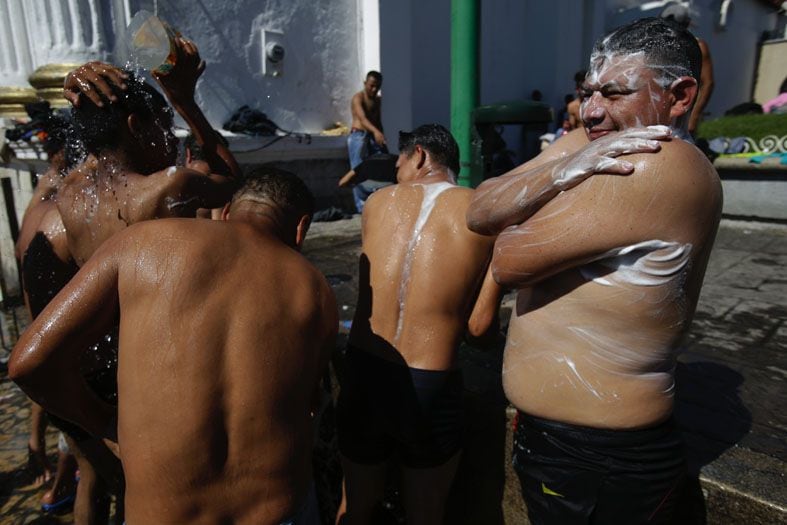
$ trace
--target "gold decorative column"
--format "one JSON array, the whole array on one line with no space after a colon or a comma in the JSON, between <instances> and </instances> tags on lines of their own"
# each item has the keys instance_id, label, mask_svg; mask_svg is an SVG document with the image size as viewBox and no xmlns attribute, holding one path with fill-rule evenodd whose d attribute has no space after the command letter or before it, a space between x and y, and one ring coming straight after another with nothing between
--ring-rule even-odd
<instances>
[{"instance_id":1,"label":"gold decorative column","mask_svg":"<svg viewBox=\"0 0 787 525\"><path fill-rule=\"evenodd\" d=\"M17 118L28 117L23 105L30 102L35 102L38 98L35 90L29 87L20 87L0 86L0 117L11 118Z\"/></svg>"},{"instance_id":2,"label":"gold decorative column","mask_svg":"<svg viewBox=\"0 0 787 525\"><path fill-rule=\"evenodd\" d=\"M38 97L48 101L53 108L63 108L69 106L68 102L63 96L63 86L64 80L68 73L82 64L64 63L66 64L47 64L36 69L30 76L28 80L30 84L34 87Z\"/></svg>"}]
</instances>

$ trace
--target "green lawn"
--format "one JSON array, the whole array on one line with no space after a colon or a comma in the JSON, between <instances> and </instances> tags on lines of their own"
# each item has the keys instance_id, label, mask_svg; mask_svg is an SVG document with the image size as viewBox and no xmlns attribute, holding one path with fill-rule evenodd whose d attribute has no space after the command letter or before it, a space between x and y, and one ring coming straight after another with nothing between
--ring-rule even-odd
<instances>
[{"instance_id":1,"label":"green lawn","mask_svg":"<svg viewBox=\"0 0 787 525\"><path fill-rule=\"evenodd\" d=\"M745 136L750 137L756 142L769 135L780 137L787 135L787 114L763 114L757 115L728 116L702 122L697 131L698 138L711 139L717 137L727 137L731 138Z\"/></svg>"}]
</instances>

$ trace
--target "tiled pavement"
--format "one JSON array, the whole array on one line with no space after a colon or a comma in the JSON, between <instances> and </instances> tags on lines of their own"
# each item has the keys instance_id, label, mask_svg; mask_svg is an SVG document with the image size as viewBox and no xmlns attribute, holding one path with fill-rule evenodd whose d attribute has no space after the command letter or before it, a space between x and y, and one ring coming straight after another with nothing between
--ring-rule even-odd
<instances>
[{"instance_id":1,"label":"tiled pavement","mask_svg":"<svg viewBox=\"0 0 787 525\"><path fill-rule=\"evenodd\" d=\"M702 482L699 514L707 517L707 523L745 523L749 525L787 523L787 411L787 274L787 225L723 221L707 273L697 314L678 368L678 419L684 431L694 469L699 470ZM515 490L505 480L507 410L499 388L499 353L463 349L461 361L466 374L467 399L475 418L469 431L467 448L452 501L457 523L523 523L522 507ZM41 491L30 486L30 477L25 470L29 410L22 394L3 375L0 384L0 523L69 523L71 516L44 517L37 509ZM326 273L336 292L342 321L352 319L355 300L360 223L357 219L314 225L304 252ZM54 433L50 433L49 443L54 454ZM3 320L6 335L9 324L7 315ZM478 510L484 500L489 503L483 511Z\"/></svg>"}]
</instances>

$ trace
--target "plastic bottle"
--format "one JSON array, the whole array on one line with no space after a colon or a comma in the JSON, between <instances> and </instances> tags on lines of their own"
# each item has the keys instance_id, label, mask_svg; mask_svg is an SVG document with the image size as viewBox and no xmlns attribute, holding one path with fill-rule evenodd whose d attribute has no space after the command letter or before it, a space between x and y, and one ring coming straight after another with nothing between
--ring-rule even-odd
<instances>
[{"instance_id":1,"label":"plastic bottle","mask_svg":"<svg viewBox=\"0 0 787 525\"><path fill-rule=\"evenodd\" d=\"M179 32L150 12L142 10L136 13L129 24L124 35L125 50L129 60L133 64L153 72L161 74L166 74L170 72L175 64L176 54L175 39L181 36Z\"/></svg>"}]
</instances>

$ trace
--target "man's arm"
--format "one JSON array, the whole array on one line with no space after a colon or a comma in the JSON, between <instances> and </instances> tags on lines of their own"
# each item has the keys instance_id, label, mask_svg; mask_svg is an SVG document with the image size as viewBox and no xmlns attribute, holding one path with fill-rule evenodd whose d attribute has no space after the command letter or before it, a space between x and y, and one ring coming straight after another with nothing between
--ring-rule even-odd
<instances>
[{"instance_id":1,"label":"man's arm","mask_svg":"<svg viewBox=\"0 0 787 525\"><path fill-rule=\"evenodd\" d=\"M613 250L630 246L649 240L690 243L705 220L702 212L714 198L707 185L699 181L708 180L701 164L705 160L690 157L698 154L692 146L681 140L665 144L666 151L656 155L641 155L631 158L636 167L634 174L628 177L610 175L593 177L570 192L565 192L548 203L525 223L507 228L497 239L491 265L495 280L507 289L528 287L570 268L578 267L598 259Z\"/></svg>"},{"instance_id":2,"label":"man's arm","mask_svg":"<svg viewBox=\"0 0 787 525\"><path fill-rule=\"evenodd\" d=\"M197 80L205 68L205 63L201 60L194 44L184 39L177 39L176 43L178 56L174 68L166 75L154 74L172 105L188 124L202 150L212 172L225 176L239 178L242 173L234 157L227 146L219 138L194 100L194 92ZM78 107L82 97L87 97L99 107L104 107L103 99L114 102L118 99L114 89L126 90L128 75L114 65L95 61L83 65L67 74L64 84L64 96L73 106Z\"/></svg>"},{"instance_id":3,"label":"man's arm","mask_svg":"<svg viewBox=\"0 0 787 525\"><path fill-rule=\"evenodd\" d=\"M115 408L100 400L88 387L80 371L79 363L82 352L111 329L119 315L118 296L118 266L121 245L116 236L104 244L76 275L47 306L22 335L14 348L8 365L9 375L30 397L49 411L80 426L96 436L107 436L115 432L110 428L115 416Z\"/></svg>"},{"instance_id":4,"label":"man's arm","mask_svg":"<svg viewBox=\"0 0 787 525\"><path fill-rule=\"evenodd\" d=\"M239 178L241 174L240 168L228 147L219 138L216 131L212 127L195 101L194 96L197 81L205 69L205 61L201 60L196 44L184 38L177 38L176 43L176 60L173 69L167 74L152 73L154 77L165 92L171 104L190 127L212 172L231 177Z\"/></svg>"},{"instance_id":5,"label":"man's arm","mask_svg":"<svg viewBox=\"0 0 787 525\"><path fill-rule=\"evenodd\" d=\"M654 152L660 149L659 141L670 138L670 130L665 126L652 126L647 128L638 128L608 135L588 143L583 130L575 130L559 140L554 146L559 149L548 148L542 155L502 176L487 180L477 188L467 214L467 224L471 230L484 235L495 235L512 225L521 224L560 193L576 186L592 175L601 173L623 175L631 174L634 168L630 162L617 160L616 157L633 153Z\"/></svg>"},{"instance_id":6,"label":"man's arm","mask_svg":"<svg viewBox=\"0 0 787 525\"><path fill-rule=\"evenodd\" d=\"M702 63L698 94L690 118L688 128L689 132L693 134L701 118L713 91L714 85L713 65L708 45L704 40L698 38L698 42L702 56Z\"/></svg>"},{"instance_id":7,"label":"man's arm","mask_svg":"<svg viewBox=\"0 0 787 525\"><path fill-rule=\"evenodd\" d=\"M198 208L216 209L225 205L231 198L236 187L233 179L216 174L206 174L186 167L171 167L147 177L138 192L139 202L147 202L157 207L149 217L194 217Z\"/></svg>"},{"instance_id":8,"label":"man's arm","mask_svg":"<svg viewBox=\"0 0 787 525\"><path fill-rule=\"evenodd\" d=\"M386 144L385 138L381 130L371 122L366 115L366 113L362 103L362 94L359 93L353 96L351 104L352 106L352 113L360 122L364 129L372 133L376 142L381 145Z\"/></svg>"},{"instance_id":9,"label":"man's arm","mask_svg":"<svg viewBox=\"0 0 787 525\"><path fill-rule=\"evenodd\" d=\"M478 295L467 323L468 332L471 343L477 342L482 345L495 340L500 328L499 319L499 310L504 291L502 287L494 280L490 265L486 272Z\"/></svg>"}]
</instances>

